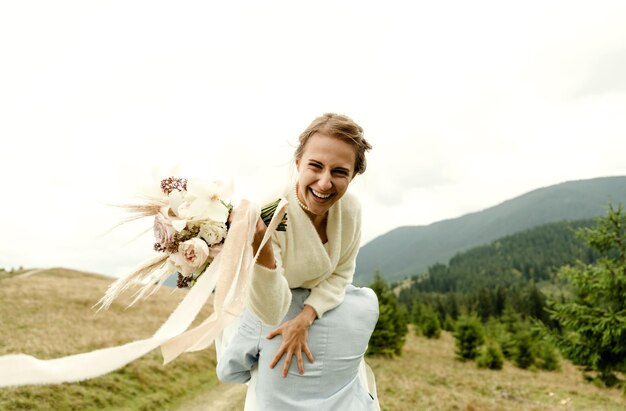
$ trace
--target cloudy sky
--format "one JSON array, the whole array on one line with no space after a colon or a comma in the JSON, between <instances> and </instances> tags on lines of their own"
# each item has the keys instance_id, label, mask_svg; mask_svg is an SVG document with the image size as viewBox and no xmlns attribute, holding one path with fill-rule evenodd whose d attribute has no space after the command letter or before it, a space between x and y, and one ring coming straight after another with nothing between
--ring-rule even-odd
<instances>
[{"instance_id":1,"label":"cloudy sky","mask_svg":"<svg viewBox=\"0 0 626 411\"><path fill-rule=\"evenodd\" d=\"M125 215L112 205L130 201L157 178L173 172L189 177L233 178L236 202L243 197L259 202L294 177L292 155L298 135L314 117L329 111L347 114L363 126L374 149L368 157L368 171L350 186L363 203L363 244L400 225L421 225L487 208L536 188L570 180L626 174L626 1L385 1L235 1L229 2L83 1L17 1L0 3L0 174L5 183L0 205L0 267L66 267L118 276L152 255L148 220L109 230Z\"/></svg>"}]
</instances>

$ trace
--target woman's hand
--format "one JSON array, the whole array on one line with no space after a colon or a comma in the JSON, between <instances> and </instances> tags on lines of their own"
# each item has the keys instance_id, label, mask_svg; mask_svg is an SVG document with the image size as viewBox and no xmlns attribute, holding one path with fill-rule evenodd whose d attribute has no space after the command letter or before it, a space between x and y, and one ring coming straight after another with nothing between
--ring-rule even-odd
<instances>
[{"instance_id":1,"label":"woman's hand","mask_svg":"<svg viewBox=\"0 0 626 411\"><path fill-rule=\"evenodd\" d=\"M278 335L282 335L282 342L277 353L270 364L270 368L274 368L284 354L287 355L282 373L283 378L287 377L288 369L295 354L300 374L304 373L302 354L304 352L311 364L315 361L309 349L307 340L309 328L317 316L315 311L311 306L305 305L303 310L294 318L284 323L276 329L270 332L266 338L271 339Z\"/></svg>"},{"instance_id":2,"label":"woman's hand","mask_svg":"<svg viewBox=\"0 0 626 411\"><path fill-rule=\"evenodd\" d=\"M271 242L269 240L262 249L256 262L261 265L265 266L267 268L272 269L276 268L276 264ZM263 238L266 232L267 227L260 216L256 222L255 233L252 244L254 254L256 255ZM228 224L232 223L238 210L236 207L231 212L228 218Z\"/></svg>"},{"instance_id":3,"label":"woman's hand","mask_svg":"<svg viewBox=\"0 0 626 411\"><path fill-rule=\"evenodd\" d=\"M261 265L267 268L272 269L276 269L276 263L271 240L266 242L266 243L260 251L256 262ZM267 230L267 227L262 219L260 217L257 221L255 235L252 244L254 254L256 255L260 245Z\"/></svg>"}]
</instances>

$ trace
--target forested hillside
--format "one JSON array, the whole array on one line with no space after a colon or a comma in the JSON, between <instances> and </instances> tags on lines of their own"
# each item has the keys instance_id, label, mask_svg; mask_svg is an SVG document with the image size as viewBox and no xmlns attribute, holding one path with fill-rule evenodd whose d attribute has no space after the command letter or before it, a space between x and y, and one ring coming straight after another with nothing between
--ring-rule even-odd
<instances>
[{"instance_id":1,"label":"forested hillside","mask_svg":"<svg viewBox=\"0 0 626 411\"><path fill-rule=\"evenodd\" d=\"M504 237L484 246L480 246L454 256L448 264L435 264L429 268L427 274L414 277L411 285L401 290L399 299L411 309L413 303L417 301L429 303L438 311L442 319L448 315L455 319L462 310L476 312L484 319L493 316L501 316L507 304L512 306L517 312L548 321L544 309L546 292L564 293L554 275L561 266L574 264L577 260L587 263L594 261L595 255L582 240L577 237L576 230L594 225L594 220L588 219L571 222L563 222L551 223L508 236Z\"/></svg>"},{"instance_id":2,"label":"forested hillside","mask_svg":"<svg viewBox=\"0 0 626 411\"><path fill-rule=\"evenodd\" d=\"M606 214L609 202L617 203L626 203L626 177L622 176L567 182L535 190L482 211L424 226L400 227L371 241L362 247L359 253L354 282L359 285L370 284L376 271L388 281L395 281L426 272L429 267L439 263L446 264L454 255L480 245L486 244L506 236L551 222L568 221L598 217Z\"/></svg>"},{"instance_id":3,"label":"forested hillside","mask_svg":"<svg viewBox=\"0 0 626 411\"><path fill-rule=\"evenodd\" d=\"M626 215L622 206L610 204L607 216L568 222L551 223L508 236L456 255L446 264L433 264L425 274L394 284L403 318L415 325L417 333L428 338L440 338L442 328L452 332L455 339L455 354L463 361L475 361L478 367L501 370L506 360L520 369L558 370L564 357L582 368L586 380L605 387L626 387L626 354L623 350L626 332L623 319L626 314L626 276ZM374 284L383 280L379 276Z\"/></svg>"}]
</instances>

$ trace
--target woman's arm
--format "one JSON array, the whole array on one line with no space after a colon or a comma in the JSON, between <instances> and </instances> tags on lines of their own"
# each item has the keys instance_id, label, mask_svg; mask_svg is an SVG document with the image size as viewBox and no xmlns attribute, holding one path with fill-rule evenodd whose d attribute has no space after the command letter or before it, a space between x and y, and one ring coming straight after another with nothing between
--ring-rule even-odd
<instances>
[{"instance_id":1,"label":"woman's arm","mask_svg":"<svg viewBox=\"0 0 626 411\"><path fill-rule=\"evenodd\" d=\"M279 244L274 241L268 241L261 250L257 262L254 266L249 292L248 307L263 323L270 325L279 324L287 313L291 302L291 292L283 271ZM258 249L266 229L265 225L260 219L257 223L257 231L254 238L252 246L255 253Z\"/></svg>"},{"instance_id":2,"label":"woman's arm","mask_svg":"<svg viewBox=\"0 0 626 411\"><path fill-rule=\"evenodd\" d=\"M272 246L272 241L267 241L260 251L257 259L256 263L269 269L272 270L276 269L276 264L275 257ZM255 235L252 244L254 254L256 254L268 228L260 217L257 221Z\"/></svg>"}]
</instances>

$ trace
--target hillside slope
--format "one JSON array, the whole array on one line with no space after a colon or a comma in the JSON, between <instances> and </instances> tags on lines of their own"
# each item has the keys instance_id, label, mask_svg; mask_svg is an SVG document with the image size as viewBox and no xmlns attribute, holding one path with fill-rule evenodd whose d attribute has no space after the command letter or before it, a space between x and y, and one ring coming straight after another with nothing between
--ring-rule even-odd
<instances>
[{"instance_id":1,"label":"hillside slope","mask_svg":"<svg viewBox=\"0 0 626 411\"><path fill-rule=\"evenodd\" d=\"M445 263L457 253L517 232L550 222L591 218L606 214L609 201L626 204L626 176L617 176L567 182L535 190L487 209L456 218L438 222L425 226L414 226L400 227L374 239L362 247L358 256L354 283L361 285L369 284L377 270L389 282L425 272L429 266L438 262Z\"/></svg>"},{"instance_id":2,"label":"hillside slope","mask_svg":"<svg viewBox=\"0 0 626 411\"><path fill-rule=\"evenodd\" d=\"M184 296L184 292L164 289L136 306L126 309L132 292L115 302L108 311L97 312L92 307L97 302L113 279L60 268L55 268L14 275L4 272L0 279L0 355L24 353L47 359L123 344L151 336L166 319ZM78 383L0 389L0 410L168 410L199 392L211 389L219 384L215 374L215 354L213 348L202 351L183 355L164 367L160 353L157 349L114 373ZM209 313L209 307L205 307L200 317L205 318Z\"/></svg>"},{"instance_id":3,"label":"hillside slope","mask_svg":"<svg viewBox=\"0 0 626 411\"><path fill-rule=\"evenodd\" d=\"M592 411L620 411L626 409L626 399L619 388L609 389L601 388L584 381L581 371L567 361L563 361L561 371L522 370L506 362L503 370L478 369L474 361L461 362L455 358L455 344L452 335L444 331L439 339L429 339L415 335L414 328L410 329L402 355L395 358L370 358L366 359L374 371L382 411L504 411L546 411L569 410Z\"/></svg>"}]
</instances>

